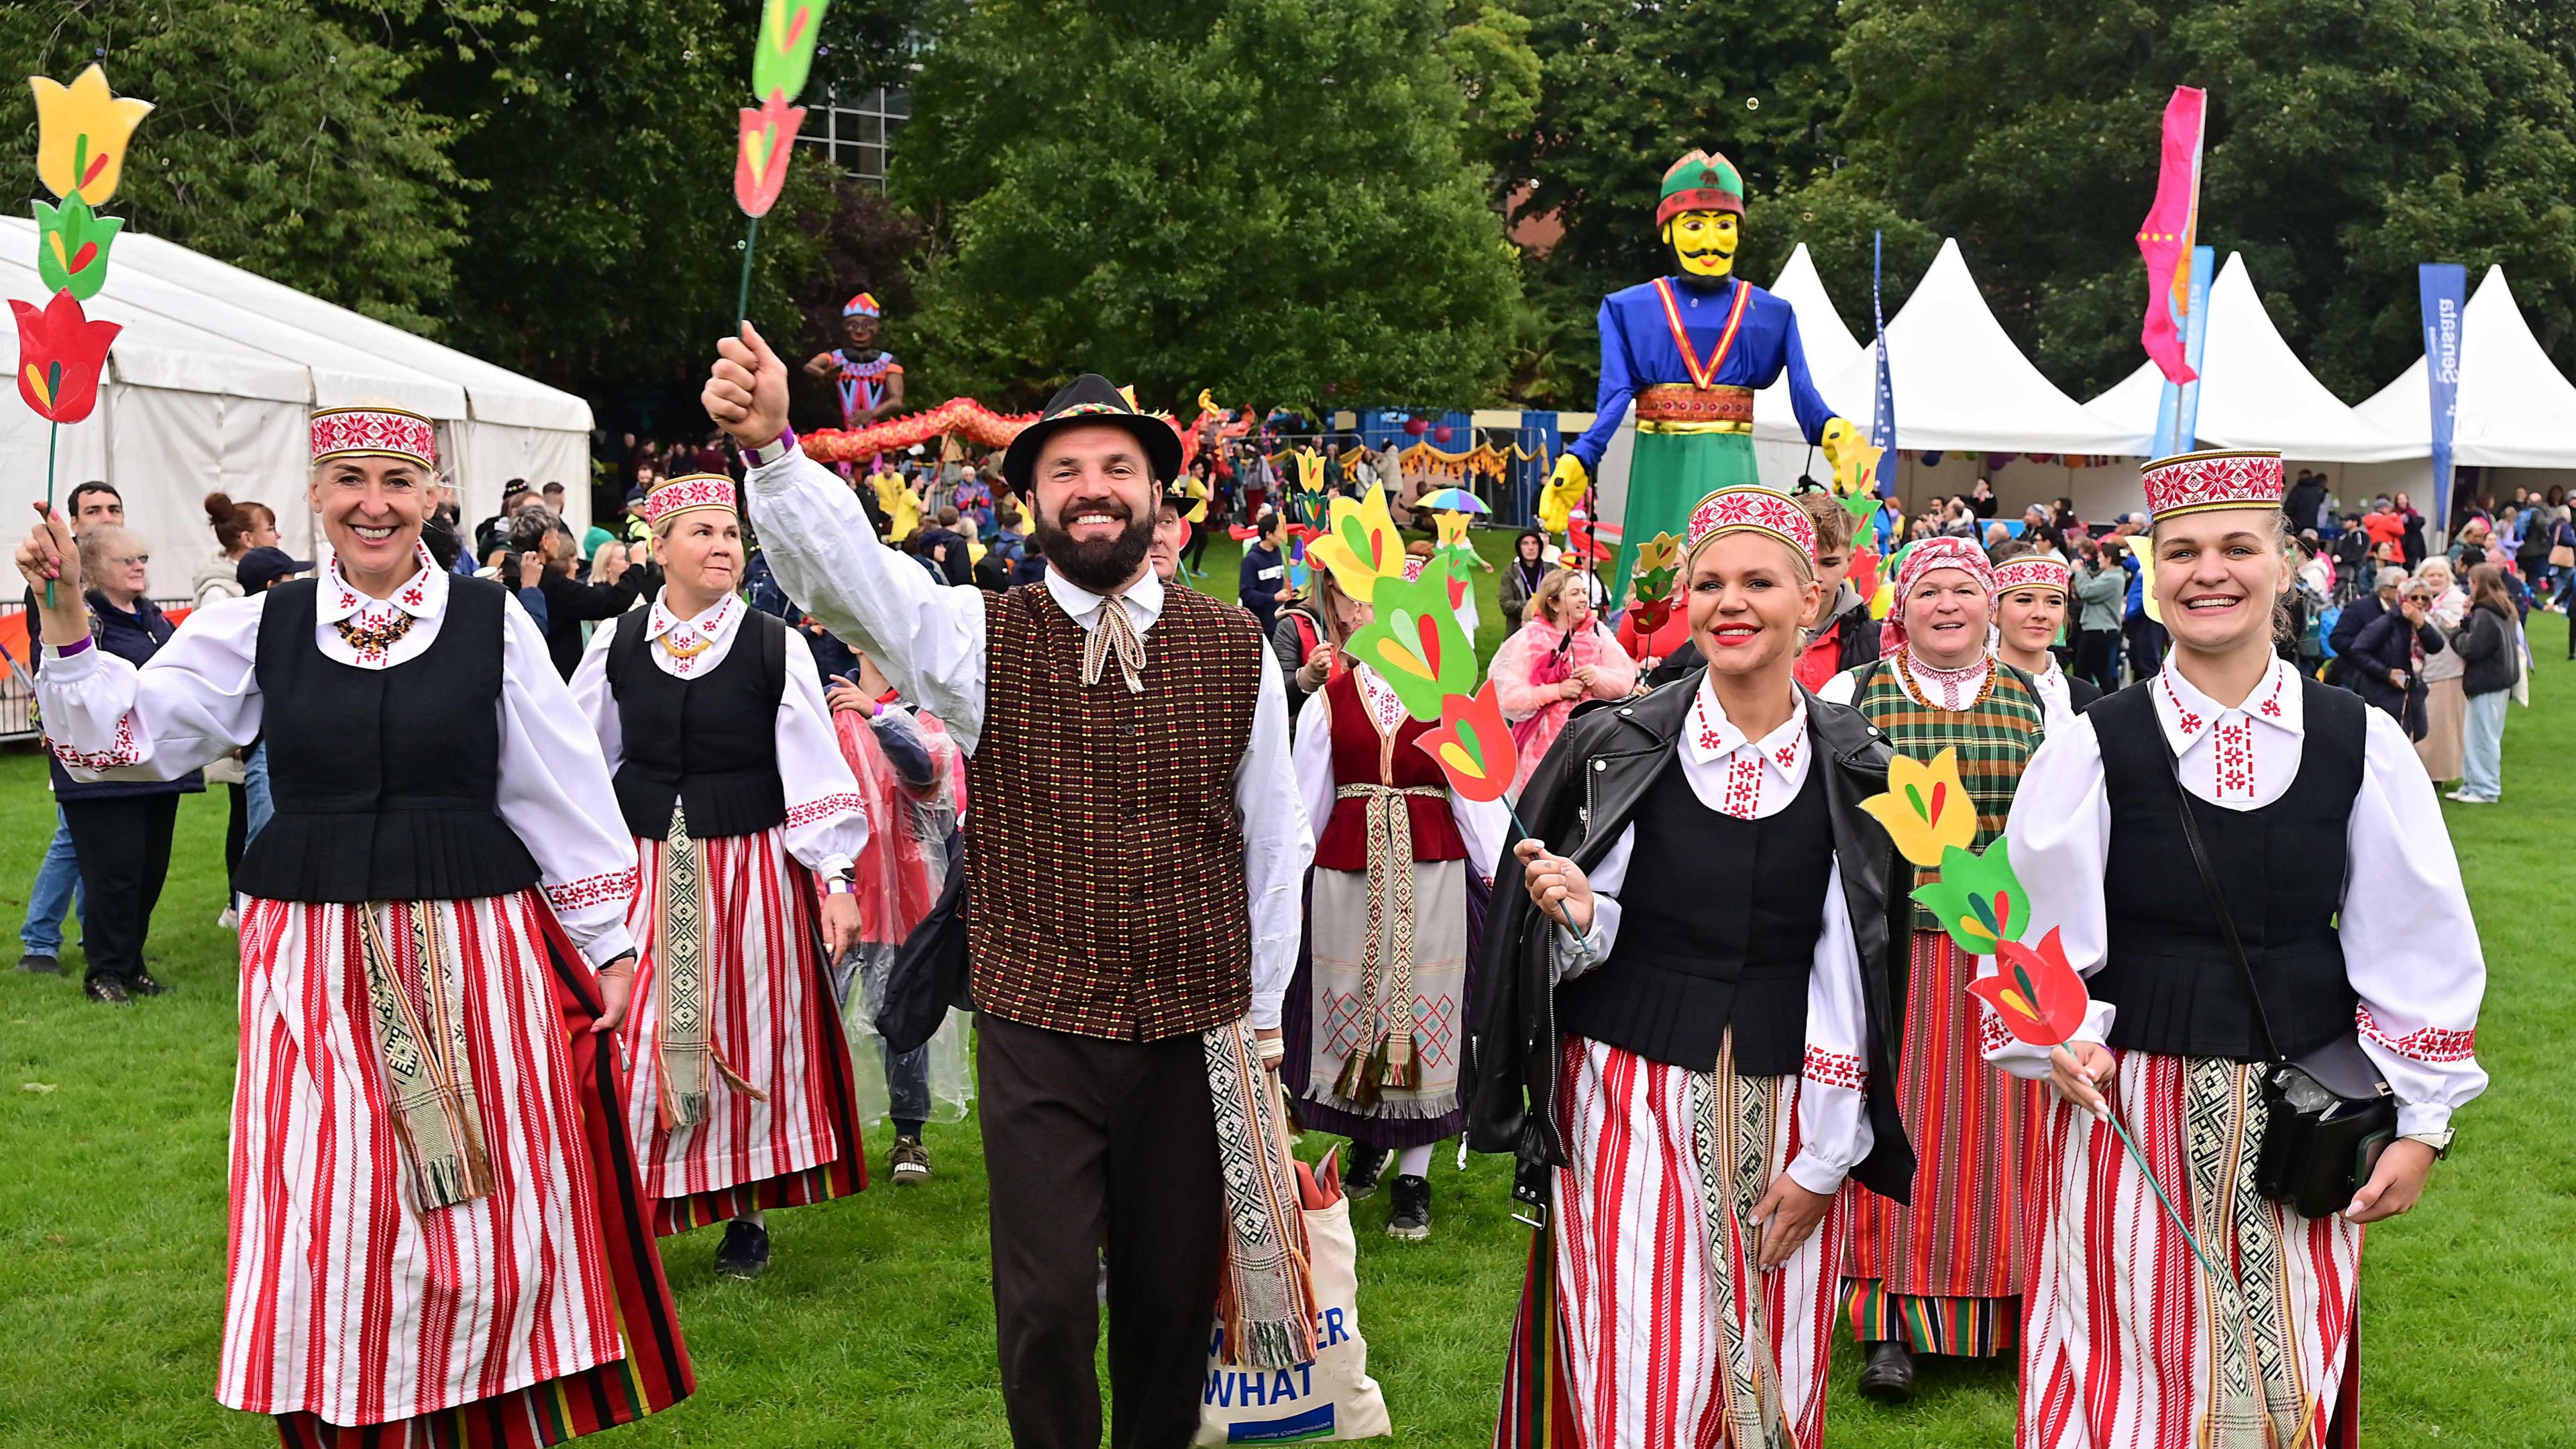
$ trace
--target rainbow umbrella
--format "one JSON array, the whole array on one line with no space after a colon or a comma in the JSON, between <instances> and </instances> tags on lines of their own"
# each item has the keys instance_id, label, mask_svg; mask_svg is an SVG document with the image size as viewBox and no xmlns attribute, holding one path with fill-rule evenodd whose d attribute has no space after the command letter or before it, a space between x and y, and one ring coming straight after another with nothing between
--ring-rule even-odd
<instances>
[{"instance_id":1,"label":"rainbow umbrella","mask_svg":"<svg viewBox=\"0 0 2576 1449\"><path fill-rule=\"evenodd\" d=\"M1415 506L1420 509L1436 512L1461 512L1475 514L1484 514L1490 511L1487 504L1470 491L1457 487L1448 487L1428 494Z\"/></svg>"}]
</instances>

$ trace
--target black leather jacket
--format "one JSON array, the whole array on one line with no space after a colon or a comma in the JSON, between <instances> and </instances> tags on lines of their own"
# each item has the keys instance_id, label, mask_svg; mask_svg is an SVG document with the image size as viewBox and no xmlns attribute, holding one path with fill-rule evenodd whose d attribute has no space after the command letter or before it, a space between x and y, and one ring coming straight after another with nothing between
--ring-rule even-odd
<instances>
[{"instance_id":1,"label":"black leather jacket","mask_svg":"<svg viewBox=\"0 0 2576 1449\"><path fill-rule=\"evenodd\" d=\"M1910 901L1890 888L1900 864L1892 840L1859 802L1885 790L1890 749L1882 732L1856 710L1806 695L1808 729L1826 776L1827 800L1839 870L1862 968L1867 1019L1868 1112L1874 1147L1851 1174L1874 1192L1905 1202L1916 1165L1895 1102L1895 1066L1907 984ZM1469 1019L1472 1029L1465 1069L1468 1141L1476 1151L1516 1153L1515 1197L1539 1205L1551 1201L1550 1169L1568 1164L1555 1112L1561 1043L1555 1020L1553 970L1544 932L1551 923L1534 908L1513 869L1498 873ZM1520 819L1555 852L1590 870L1609 851L1671 759L1703 672L1624 702L1594 702L1578 710L1520 797ZM1631 889L1653 888L1632 866Z\"/></svg>"}]
</instances>

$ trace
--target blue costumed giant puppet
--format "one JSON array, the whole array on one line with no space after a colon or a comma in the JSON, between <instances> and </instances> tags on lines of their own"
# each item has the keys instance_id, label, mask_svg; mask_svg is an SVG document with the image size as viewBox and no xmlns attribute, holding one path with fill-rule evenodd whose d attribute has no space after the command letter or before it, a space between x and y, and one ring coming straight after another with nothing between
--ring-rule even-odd
<instances>
[{"instance_id":1,"label":"blue costumed giant puppet","mask_svg":"<svg viewBox=\"0 0 2576 1449\"><path fill-rule=\"evenodd\" d=\"M1661 240L1672 248L1680 271L1609 295L1600 309L1601 368L1596 420L1559 458L1541 506L1542 527L1562 532L1632 399L1638 420L1612 598L1625 598L1637 546L1661 533L1681 534L1692 504L1712 491L1758 483L1752 439L1754 392L1787 373L1799 427L1810 443L1823 441L1834 415L1812 383L1790 303L1733 274L1743 211L1742 176L1723 155L1693 149L1667 169L1655 217ZM1846 424L1826 446L1832 458L1842 437L1861 434Z\"/></svg>"}]
</instances>

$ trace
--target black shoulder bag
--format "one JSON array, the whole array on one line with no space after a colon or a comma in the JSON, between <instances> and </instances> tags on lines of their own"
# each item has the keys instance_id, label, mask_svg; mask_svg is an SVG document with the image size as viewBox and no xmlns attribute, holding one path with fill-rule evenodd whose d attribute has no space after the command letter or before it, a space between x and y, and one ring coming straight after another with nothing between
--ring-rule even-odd
<instances>
[{"instance_id":1,"label":"black shoulder bag","mask_svg":"<svg viewBox=\"0 0 2576 1449\"><path fill-rule=\"evenodd\" d=\"M2343 1035L2293 1061L2280 1052L2269 1025L2257 983L2201 838L2170 742L2159 724L2157 735L2166 747L2183 834L2229 952L2241 971L2268 1060L2261 1083L2267 1117L2256 1161L2256 1187L2266 1198L2288 1204L2303 1217L2323 1218L2346 1209L2375 1166L2378 1155L2396 1136L2397 1106L2392 1091L2360 1045L2357 1034Z\"/></svg>"}]
</instances>

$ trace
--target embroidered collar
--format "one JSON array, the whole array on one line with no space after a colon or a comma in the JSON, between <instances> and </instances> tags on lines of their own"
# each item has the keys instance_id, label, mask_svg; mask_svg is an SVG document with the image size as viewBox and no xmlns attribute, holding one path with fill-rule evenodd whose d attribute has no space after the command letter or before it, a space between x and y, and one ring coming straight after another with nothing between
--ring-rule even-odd
<instances>
[{"instance_id":1,"label":"embroidered collar","mask_svg":"<svg viewBox=\"0 0 2576 1449\"><path fill-rule=\"evenodd\" d=\"M738 601L732 594L724 595L713 605L692 619L682 620L669 608L667 588L657 595L651 609L646 638L656 640L675 635L674 643L684 646L700 639L712 641L722 636Z\"/></svg>"},{"instance_id":2,"label":"embroidered collar","mask_svg":"<svg viewBox=\"0 0 2576 1449\"><path fill-rule=\"evenodd\" d=\"M1919 703L1954 712L1974 707L1980 700L1993 675L1993 659L1983 654L1971 664L1957 668L1942 668L1929 665L1913 655L1910 647L1900 646L1895 652L1893 660L1900 683Z\"/></svg>"},{"instance_id":3,"label":"embroidered collar","mask_svg":"<svg viewBox=\"0 0 2576 1449\"><path fill-rule=\"evenodd\" d=\"M2232 715L2259 720L2293 735L2304 735L2304 700L2289 666L2276 656L2241 706L2220 706L2183 675L2170 658L2159 673L2152 697L2160 720L2177 754L2186 751L2205 733Z\"/></svg>"},{"instance_id":4,"label":"embroidered collar","mask_svg":"<svg viewBox=\"0 0 2576 1449\"><path fill-rule=\"evenodd\" d=\"M1351 665L1355 687L1380 733L1392 736L1401 728L1406 715L1405 706L1395 690L1372 667L1363 663Z\"/></svg>"},{"instance_id":5,"label":"embroidered collar","mask_svg":"<svg viewBox=\"0 0 2576 1449\"><path fill-rule=\"evenodd\" d=\"M424 545L415 544L416 573L388 599L378 600L350 586L341 572L336 554L328 561L316 602L317 622L329 625L361 614L379 622L398 612L416 619L437 618L443 611L449 576L440 569Z\"/></svg>"},{"instance_id":6,"label":"embroidered collar","mask_svg":"<svg viewBox=\"0 0 2576 1449\"><path fill-rule=\"evenodd\" d=\"M1075 585L1050 564L1044 576L1044 584L1055 603L1070 617L1087 629L1094 623L1104 596ZM1140 632L1147 630L1158 620L1164 603L1164 586L1151 569L1147 569L1137 583L1129 588L1122 597L1144 615L1137 623Z\"/></svg>"},{"instance_id":7,"label":"embroidered collar","mask_svg":"<svg viewBox=\"0 0 2576 1449\"><path fill-rule=\"evenodd\" d=\"M1684 734L1684 743L1695 763L1708 764L1731 755L1749 742L1743 731L1730 720L1705 679L1695 697L1689 728ZM1794 698L1791 717L1753 745L1756 751L1772 763L1784 778L1792 776L1808 724L1803 695Z\"/></svg>"}]
</instances>

